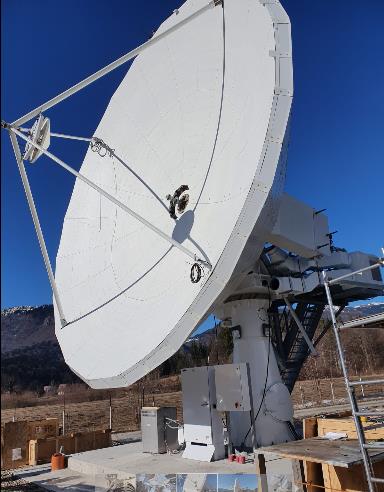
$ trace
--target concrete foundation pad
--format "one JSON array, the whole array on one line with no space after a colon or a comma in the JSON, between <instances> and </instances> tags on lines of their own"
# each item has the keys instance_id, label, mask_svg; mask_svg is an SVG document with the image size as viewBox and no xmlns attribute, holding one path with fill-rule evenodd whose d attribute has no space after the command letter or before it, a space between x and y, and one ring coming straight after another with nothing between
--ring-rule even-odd
<instances>
[{"instance_id":1,"label":"concrete foundation pad","mask_svg":"<svg viewBox=\"0 0 384 492\"><path fill-rule=\"evenodd\" d=\"M256 473L256 466L252 463L240 464L223 460L210 463L192 460L182 458L181 454L151 454L142 452L142 446L141 442L137 442L108 448L90 451L73 455L68 460L68 467L74 471L90 475L90 474L111 473L116 470L128 473L160 473L164 474L198 472L207 473Z\"/></svg>"},{"instance_id":2,"label":"concrete foundation pad","mask_svg":"<svg viewBox=\"0 0 384 492\"><path fill-rule=\"evenodd\" d=\"M181 473L191 473L195 472L206 473L233 474L256 474L256 465L250 460L244 464L222 460L209 463L182 458L181 454L155 454L143 453L141 441L133 443L80 453L71 456L68 460L68 467L73 471L89 475L103 474L117 472L138 474L139 473L160 473L164 474ZM289 460L271 458L267 463L267 473L292 476L291 464Z\"/></svg>"},{"instance_id":3,"label":"concrete foundation pad","mask_svg":"<svg viewBox=\"0 0 384 492\"><path fill-rule=\"evenodd\" d=\"M107 475L87 475L75 472L68 468L52 472L50 465L44 464L14 471L14 475L28 483L34 484L43 489L54 492L60 492L64 490L71 490L81 492L100 492L110 490L111 478ZM115 477L129 481L135 487L135 475Z\"/></svg>"},{"instance_id":4,"label":"concrete foundation pad","mask_svg":"<svg viewBox=\"0 0 384 492\"><path fill-rule=\"evenodd\" d=\"M134 485L136 474L169 474L202 473L225 474L256 474L256 465L250 460L244 464L222 460L208 463L182 458L181 454L153 454L143 453L141 442L132 442L124 444L102 449L75 454L68 456L68 469L51 472L49 464L30 467L18 470L14 472L17 477L34 484L46 490L57 492L65 490L75 490L81 492L100 492L110 490L111 479L128 481ZM269 455L266 464L268 484L272 486L285 482L292 483L292 465L290 460L282 459ZM289 486L280 490L292 490Z\"/></svg>"}]
</instances>

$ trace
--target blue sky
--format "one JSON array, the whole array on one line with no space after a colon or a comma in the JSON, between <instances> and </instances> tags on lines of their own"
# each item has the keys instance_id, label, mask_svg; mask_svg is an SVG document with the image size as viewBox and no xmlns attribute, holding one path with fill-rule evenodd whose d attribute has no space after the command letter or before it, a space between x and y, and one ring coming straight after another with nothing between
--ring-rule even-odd
<instances>
[{"instance_id":1,"label":"blue sky","mask_svg":"<svg viewBox=\"0 0 384 492\"><path fill-rule=\"evenodd\" d=\"M382 61L384 2L380 0L282 0L292 22L295 89L286 190L318 209L327 208L332 229L337 229L336 244L351 250L361 250L378 254L384 243L382 212L383 189L382 180L383 171L384 99L379 95L384 83L384 65ZM143 2L120 0L67 0L63 2L19 0L2 0L2 118L11 121L148 39L153 31L181 2L174 0L150 0ZM17 305L37 305L51 302L51 293L7 134L2 131L2 308ZM34 165L28 165L28 171L51 258L55 258L60 236L62 222L73 185L73 178L43 157ZM124 66L49 112L55 131L87 136L92 135L112 94L129 67ZM52 151L79 168L86 149L83 143L70 143L55 139Z\"/></svg>"},{"instance_id":2,"label":"blue sky","mask_svg":"<svg viewBox=\"0 0 384 492\"><path fill-rule=\"evenodd\" d=\"M206 487L210 488L211 489L217 489L218 478L217 475L213 474L208 474L206 478Z\"/></svg>"}]
</instances>

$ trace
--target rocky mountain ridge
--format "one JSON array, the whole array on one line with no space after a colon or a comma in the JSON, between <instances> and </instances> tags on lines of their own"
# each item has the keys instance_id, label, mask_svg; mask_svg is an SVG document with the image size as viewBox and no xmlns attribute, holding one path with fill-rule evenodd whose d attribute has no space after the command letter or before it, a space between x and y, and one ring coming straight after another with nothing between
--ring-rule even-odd
<instances>
[{"instance_id":1,"label":"rocky mountain ridge","mask_svg":"<svg viewBox=\"0 0 384 492\"><path fill-rule=\"evenodd\" d=\"M43 305L41 306L24 306L7 308L1 311L1 353L6 353L34 346L44 342L48 342L57 343L54 330L54 317L52 305ZM384 302L373 302L371 303L346 307L341 316L341 320L344 321L363 316L379 313L384 311ZM197 340L208 343L214 331L214 328L191 337L188 341ZM324 316L328 317L326 308Z\"/></svg>"},{"instance_id":2,"label":"rocky mountain ridge","mask_svg":"<svg viewBox=\"0 0 384 492\"><path fill-rule=\"evenodd\" d=\"M52 305L44 305L36 307L26 306L14 307L5 309L1 311L1 354L30 347L46 342L50 342L57 343L54 331L54 317Z\"/></svg>"},{"instance_id":3,"label":"rocky mountain ridge","mask_svg":"<svg viewBox=\"0 0 384 492\"><path fill-rule=\"evenodd\" d=\"M45 385L65 383L74 383L80 381L66 364L55 336L53 308L51 304L37 307L25 306L2 310L2 361L1 388L2 392L10 392L28 390L40 392ZM181 368L206 365L208 358L215 363L227 363L231 352L228 329L221 329L215 335L215 327L193 336L183 344L183 348L154 371L161 377L178 374ZM353 358L352 362L364 372L379 373L384 369L382 355L383 351L384 335L379 329L373 338L371 330L362 329L358 337L354 335L348 342L348 352ZM325 368L329 368L329 360L335 360L335 347L332 339L327 340L327 335L322 341L321 350L323 361L321 366L320 358L315 367L310 360L303 368L303 377L309 379L315 375L329 376ZM384 303L373 303L369 304L346 308L344 319L356 318L384 311ZM370 356L361 358L361 345L364 349L362 353ZM325 316L330 316L326 311Z\"/></svg>"}]
</instances>

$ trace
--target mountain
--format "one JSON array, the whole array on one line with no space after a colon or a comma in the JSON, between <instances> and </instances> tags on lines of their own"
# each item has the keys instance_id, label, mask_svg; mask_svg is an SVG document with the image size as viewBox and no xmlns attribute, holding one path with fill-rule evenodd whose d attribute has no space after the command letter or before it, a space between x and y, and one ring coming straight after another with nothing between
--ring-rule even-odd
<instances>
[{"instance_id":1,"label":"mountain","mask_svg":"<svg viewBox=\"0 0 384 492\"><path fill-rule=\"evenodd\" d=\"M36 307L26 306L9 308L1 311L1 354L33 346L45 342L50 342L57 343L54 331L54 318L52 305L45 305Z\"/></svg>"},{"instance_id":2,"label":"mountain","mask_svg":"<svg viewBox=\"0 0 384 492\"><path fill-rule=\"evenodd\" d=\"M348 306L345 308L340 316L341 320L344 321L367 316L378 314L384 312L384 302L373 302L371 303L354 306Z\"/></svg>"},{"instance_id":3,"label":"mountain","mask_svg":"<svg viewBox=\"0 0 384 492\"><path fill-rule=\"evenodd\" d=\"M72 372L65 362L59 346L57 342L45 341L33 345L13 350L2 355L1 372L1 387L2 391L29 390L40 392L44 386L53 384L70 383L78 383L82 381Z\"/></svg>"},{"instance_id":4,"label":"mountain","mask_svg":"<svg viewBox=\"0 0 384 492\"><path fill-rule=\"evenodd\" d=\"M1 341L2 360L1 391L12 391L16 389L41 389L44 385L48 385L53 381L57 383L67 383L80 382L66 365L54 333L54 318L52 304L36 307L16 307L3 310L1 314L2 321L1 328L2 343ZM218 337L215 336L215 327L188 339L181 350L158 368L159 374L165 376L179 374L181 367L190 367L198 365L206 365L208 357L217 357L217 363L223 363L230 352L228 334L223 330L219 330ZM358 306L347 307L343 315L343 320L366 316L384 311L384 303L371 303ZM382 349L383 345L378 334L375 340L371 340L371 336L365 337L366 352L370 354L377 370L382 370ZM303 373L308 378L313 376L318 370L317 366L313 369L308 363ZM360 352L351 340L349 353ZM334 344L331 339L328 352L335 352ZM364 361L356 361L363 368ZM368 364L371 374L373 369ZM329 313L325 312L327 318Z\"/></svg>"},{"instance_id":5,"label":"mountain","mask_svg":"<svg viewBox=\"0 0 384 492\"><path fill-rule=\"evenodd\" d=\"M52 305L45 305L37 307L23 306L6 309L1 311L1 350L2 356L1 387L3 391L18 389L38 390L54 381L58 383L69 382L79 382L78 378L74 375L65 363L54 332L54 314Z\"/></svg>"},{"instance_id":6,"label":"mountain","mask_svg":"<svg viewBox=\"0 0 384 492\"><path fill-rule=\"evenodd\" d=\"M1 354L34 346L44 342L51 342L56 345L57 342L54 331L53 305L45 305L36 307L26 306L9 308L1 311ZM379 313L384 311L384 302L372 302L372 303L355 306L346 307L340 317L343 321ZM204 345L208 345L214 336L215 329L213 328L192 337L186 342L188 346L193 341L198 341ZM325 316L328 317L326 309Z\"/></svg>"}]
</instances>

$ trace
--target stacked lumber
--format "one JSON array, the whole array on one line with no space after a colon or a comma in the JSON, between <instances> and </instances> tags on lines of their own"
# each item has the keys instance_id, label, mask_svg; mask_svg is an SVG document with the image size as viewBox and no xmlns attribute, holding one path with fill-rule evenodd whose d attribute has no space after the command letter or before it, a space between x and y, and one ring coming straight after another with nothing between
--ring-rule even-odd
<instances>
[{"instance_id":1,"label":"stacked lumber","mask_svg":"<svg viewBox=\"0 0 384 492\"><path fill-rule=\"evenodd\" d=\"M312 489L314 491L326 490L325 492L341 491L350 492L363 492L367 490L364 468L362 464L356 464L349 468L345 468L324 463L316 463L305 460L305 472L306 482L313 484ZM354 422L352 416L346 416L342 418L321 418L313 417L304 419L304 438L312 438L317 436L324 437L328 432L345 433L348 439L356 440L357 436ZM363 422L366 440L369 441L384 440L384 424L381 422ZM378 477L384 477L384 452L383 457L379 459L373 464L375 475ZM377 487L380 492L384 491L384 487L379 485ZM345 444L347 450L349 440Z\"/></svg>"}]
</instances>

